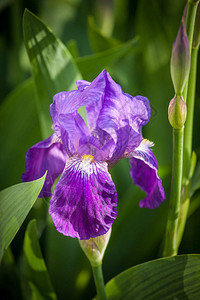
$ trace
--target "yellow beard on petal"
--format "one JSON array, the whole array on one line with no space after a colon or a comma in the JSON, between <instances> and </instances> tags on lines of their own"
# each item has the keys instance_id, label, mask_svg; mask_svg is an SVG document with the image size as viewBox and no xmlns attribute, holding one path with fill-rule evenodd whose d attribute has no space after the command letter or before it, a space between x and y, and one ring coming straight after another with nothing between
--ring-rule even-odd
<instances>
[{"instance_id":1,"label":"yellow beard on petal","mask_svg":"<svg viewBox=\"0 0 200 300\"><path fill-rule=\"evenodd\" d=\"M92 155L85 155L87 154L83 155L81 158L83 163L84 160L85 162L89 161L90 162L94 162L94 156Z\"/></svg>"},{"instance_id":2,"label":"yellow beard on petal","mask_svg":"<svg viewBox=\"0 0 200 300\"><path fill-rule=\"evenodd\" d=\"M80 169L86 172L88 172L91 167L91 164L94 163L94 159L93 155L86 155L86 154L81 157L82 160L80 164Z\"/></svg>"}]
</instances>

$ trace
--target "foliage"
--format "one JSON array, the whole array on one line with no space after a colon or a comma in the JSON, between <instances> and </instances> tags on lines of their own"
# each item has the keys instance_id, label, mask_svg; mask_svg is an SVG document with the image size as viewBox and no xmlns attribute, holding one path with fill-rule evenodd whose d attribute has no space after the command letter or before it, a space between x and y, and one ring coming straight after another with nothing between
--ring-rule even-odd
<instances>
[{"instance_id":1,"label":"foliage","mask_svg":"<svg viewBox=\"0 0 200 300\"><path fill-rule=\"evenodd\" d=\"M177 32L184 7L182 1L131 1L96 1L70 0L26 1L26 7L33 12L26 10L22 19L24 8L22 0L6 1L0 7L1 17L5 24L0 30L0 78L1 82L0 123L1 142L0 171L1 176L0 185L2 191L0 195L0 257L13 239L1 262L0 277L0 289L3 299L27 299L32 295L32 299L45 299L50 298L67 299L91 299L96 294L89 264L81 250L76 239L65 237L56 231L48 214L48 204L46 199L36 199L40 191L43 178L31 183L22 184L19 179L24 170L26 152L29 147L48 136L51 123L49 112L49 105L52 101L52 97L56 92L74 89L76 79L92 80L104 67L122 87L124 91L134 95L141 94L150 100L152 111L151 119L143 134L155 142L154 151L159 163L159 174L162 179L168 200L155 210L140 209L138 205L144 194L140 189L133 185L128 170L128 161L123 160L110 171L118 193L118 216L112 228L112 235L104 257L103 266L105 283L109 281L106 287L108 299L112 299L116 292L116 299L133 299L138 293L147 297L146 291L161 287L159 283L164 280L165 289L162 295L162 299L177 287L177 298L184 290L188 299L192 299L191 292L194 287L197 296L200 289L195 283L199 275L199 255L186 255L168 259L157 259L161 254L165 229L170 188L170 176L172 151L171 130L167 117L167 110L170 99L174 96L172 83L170 79L169 65L172 45ZM200 146L199 142L200 86L197 84L193 148L197 155L197 166L191 186L191 209L179 253L200 253L199 226L200 228L199 171ZM10 221L13 227L3 234L5 227ZM24 38L15 30L23 26ZM32 218L37 219L37 234L35 220L25 227ZM129 298L125 293L128 284L130 289ZM36 260L32 269L28 263ZM25 46L30 59L26 57ZM11 217L17 217L17 224ZM146 284L145 289L142 285L145 279ZM39 275L37 268L42 268Z\"/></svg>"}]
</instances>

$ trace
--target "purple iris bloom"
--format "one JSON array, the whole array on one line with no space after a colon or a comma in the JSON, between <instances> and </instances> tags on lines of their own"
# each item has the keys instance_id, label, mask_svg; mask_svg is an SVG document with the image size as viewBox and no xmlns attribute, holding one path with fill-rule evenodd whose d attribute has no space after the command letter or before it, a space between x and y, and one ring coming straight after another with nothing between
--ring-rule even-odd
<instances>
[{"instance_id":1,"label":"purple iris bloom","mask_svg":"<svg viewBox=\"0 0 200 300\"><path fill-rule=\"evenodd\" d=\"M29 149L26 156L26 171L22 176L22 181L30 181L41 177L47 171L47 177L39 197L51 197L51 189L56 178L61 174L50 201L49 212L57 230L65 235L82 239L89 239L106 233L110 228L117 215L117 192L108 170L123 158L130 158L130 173L134 183L144 190L147 195L140 203L140 207L157 208L166 197L160 180L158 176L158 165L155 157L149 148L154 144L142 138L142 126L148 123L150 116L150 105L147 98L140 96L133 97L123 92L120 86L113 81L108 72L104 69L91 83L83 80L77 81L77 90L66 92L60 92L53 97L53 102L50 106L50 110L54 132L48 139L40 142ZM87 115L87 125L77 111L81 106L85 106Z\"/></svg>"}]
</instances>

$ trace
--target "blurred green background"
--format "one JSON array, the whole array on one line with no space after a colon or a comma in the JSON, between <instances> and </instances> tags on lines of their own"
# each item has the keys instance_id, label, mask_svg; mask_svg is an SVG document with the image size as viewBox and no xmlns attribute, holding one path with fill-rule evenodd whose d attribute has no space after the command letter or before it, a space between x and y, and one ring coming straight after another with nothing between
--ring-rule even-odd
<instances>
[{"instance_id":1,"label":"blurred green background","mask_svg":"<svg viewBox=\"0 0 200 300\"><path fill-rule=\"evenodd\" d=\"M44 22L67 47L77 61L82 58L87 62L95 53L97 58L105 55L106 51L129 41L137 36L139 41L123 54L102 64L122 87L124 91L134 95L143 95L149 99L152 109L152 116L150 122L144 129L143 136L155 142L153 150L159 164L159 174L162 180L168 198L170 189L170 181L172 146L171 128L168 122L167 113L168 104L173 95L173 88L170 76L170 58L172 45L177 33L185 3L181 0L173 1L156 0L152 1L138 0L43 0L39 1L33 0L0 0L0 126L1 142L0 171L0 190L19 182L25 167L25 155L28 148L42 139L35 98L36 94L31 77L30 65L23 41L22 25L23 11L27 8L41 18ZM91 299L95 294L95 290L90 265L79 246L77 240L63 236L55 230L48 213L48 199L39 199L31 210L22 227L11 244L13 256L12 266L6 264L5 258L2 263L0 274L0 291L1 299L19 299L26 298L26 283L27 279L24 273L23 239L28 222L33 218L37 218L37 226L41 249L46 262L52 283L59 299ZM164 234L168 204L168 199L157 210L140 209L137 203L145 195L138 187L133 186L129 173L129 164L127 159L119 163L110 171L118 193L118 216L113 225L111 239L104 258L103 267L106 282L120 272L131 266L156 258L160 256ZM199 229L200 228L199 205L199 200L188 220L184 236L180 248L180 253L200 253ZM200 106L200 84L197 84L194 130L194 140L193 147L199 158L200 154L199 126ZM83 79L91 80L97 76L100 70L91 60L91 71L86 79L82 71ZM200 74L198 70L197 83L200 79Z\"/></svg>"}]
</instances>

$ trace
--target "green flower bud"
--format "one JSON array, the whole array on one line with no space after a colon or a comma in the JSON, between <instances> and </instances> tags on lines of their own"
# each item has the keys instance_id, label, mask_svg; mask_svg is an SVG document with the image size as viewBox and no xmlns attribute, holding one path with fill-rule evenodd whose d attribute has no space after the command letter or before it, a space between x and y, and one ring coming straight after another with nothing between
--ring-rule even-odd
<instances>
[{"instance_id":1,"label":"green flower bud","mask_svg":"<svg viewBox=\"0 0 200 300\"><path fill-rule=\"evenodd\" d=\"M80 245L85 254L93 267L98 266L102 263L102 260L108 243L110 238L111 232L111 228L106 234L93 238L87 239L89 240L79 240Z\"/></svg>"},{"instance_id":2,"label":"green flower bud","mask_svg":"<svg viewBox=\"0 0 200 300\"><path fill-rule=\"evenodd\" d=\"M199 2L197 9L195 21L194 31L193 38L193 46L194 48L198 48L200 44L200 4Z\"/></svg>"},{"instance_id":3,"label":"green flower bud","mask_svg":"<svg viewBox=\"0 0 200 300\"><path fill-rule=\"evenodd\" d=\"M185 27L183 20L182 22L172 49L171 64L171 75L176 95L177 94L181 94L189 74L190 66L190 49L187 35Z\"/></svg>"},{"instance_id":4,"label":"green flower bud","mask_svg":"<svg viewBox=\"0 0 200 300\"><path fill-rule=\"evenodd\" d=\"M183 128L184 125L186 120L187 111L187 107L185 102L182 97L183 96L176 96L170 101L168 109L168 116L169 122L174 129L179 129Z\"/></svg>"}]
</instances>

